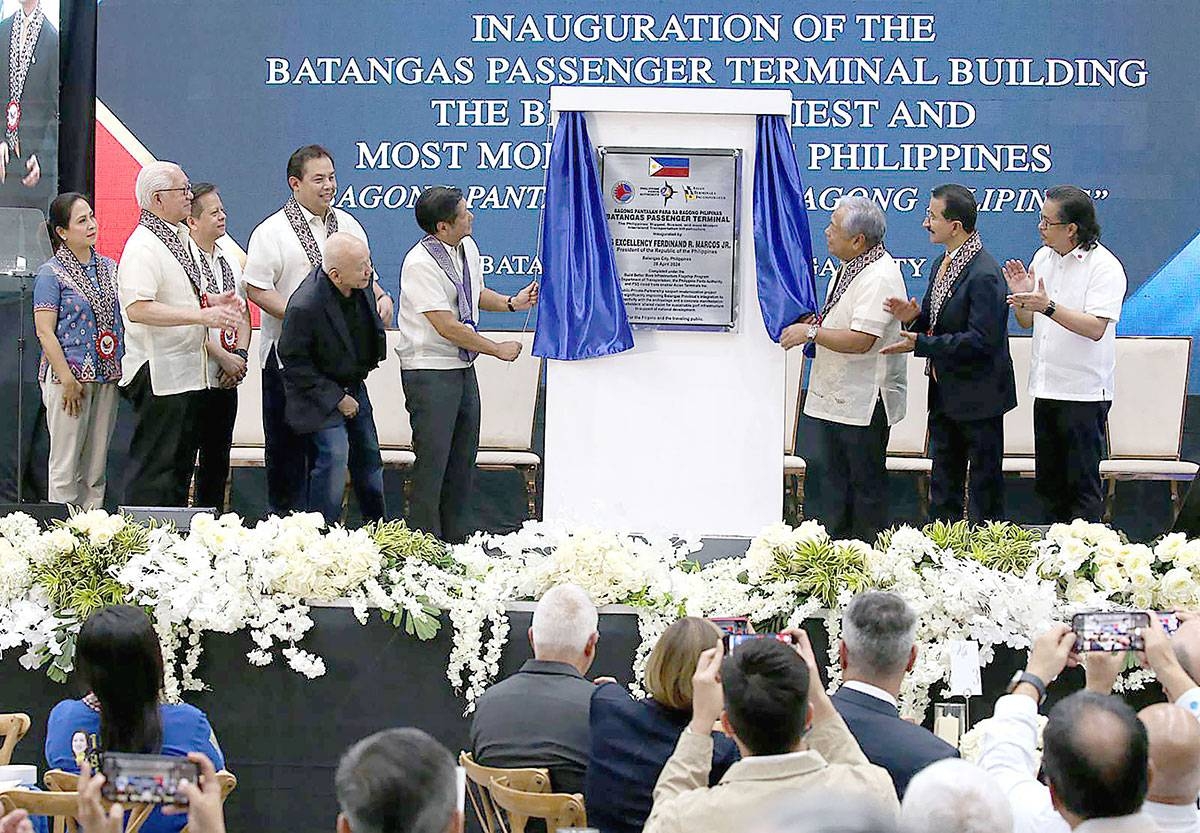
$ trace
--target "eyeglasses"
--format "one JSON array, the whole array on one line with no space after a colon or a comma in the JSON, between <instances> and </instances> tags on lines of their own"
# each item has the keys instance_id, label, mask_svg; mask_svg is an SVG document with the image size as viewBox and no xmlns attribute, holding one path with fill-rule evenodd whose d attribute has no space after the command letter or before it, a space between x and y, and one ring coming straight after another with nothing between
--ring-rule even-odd
<instances>
[{"instance_id":1,"label":"eyeglasses","mask_svg":"<svg viewBox=\"0 0 1200 833\"><path fill-rule=\"evenodd\" d=\"M179 191L180 192L192 192L192 187L190 183L182 187L170 188L163 189L159 189L154 193L162 193Z\"/></svg>"},{"instance_id":2,"label":"eyeglasses","mask_svg":"<svg viewBox=\"0 0 1200 833\"><path fill-rule=\"evenodd\" d=\"M1037 226L1040 228L1047 228L1055 226L1061 226L1068 225L1068 222L1051 222L1044 217L1040 217Z\"/></svg>"}]
</instances>

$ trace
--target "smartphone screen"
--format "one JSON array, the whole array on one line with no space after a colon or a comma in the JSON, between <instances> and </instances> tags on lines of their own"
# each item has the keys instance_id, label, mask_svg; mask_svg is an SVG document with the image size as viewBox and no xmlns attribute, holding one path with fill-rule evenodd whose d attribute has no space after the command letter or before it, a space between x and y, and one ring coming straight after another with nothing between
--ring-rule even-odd
<instances>
[{"instance_id":1,"label":"smartphone screen","mask_svg":"<svg viewBox=\"0 0 1200 833\"><path fill-rule=\"evenodd\" d=\"M792 644L792 639L790 635L786 633L768 633L764 634L750 633L743 633L741 634L726 634L723 638L723 642L725 654L728 655L739 646L757 639L769 638L789 644Z\"/></svg>"},{"instance_id":2,"label":"smartphone screen","mask_svg":"<svg viewBox=\"0 0 1200 833\"><path fill-rule=\"evenodd\" d=\"M187 795L180 790L180 781L186 780L194 784L198 782L198 766L193 762L177 756L150 755L126 753L104 753L101 762L101 771L105 777L102 792L103 797L110 801L127 803L168 804L184 806L188 804Z\"/></svg>"},{"instance_id":3,"label":"smartphone screen","mask_svg":"<svg viewBox=\"0 0 1200 833\"><path fill-rule=\"evenodd\" d=\"M1144 641L1137 629L1150 625L1149 614L1144 612L1126 611L1098 611L1076 614L1072 620L1072 628L1076 635L1075 652L1112 652L1144 649Z\"/></svg>"},{"instance_id":4,"label":"smartphone screen","mask_svg":"<svg viewBox=\"0 0 1200 833\"><path fill-rule=\"evenodd\" d=\"M1165 612L1158 612L1155 614L1158 618L1165 632L1169 635L1173 634L1180 627L1180 622L1174 610Z\"/></svg>"},{"instance_id":5,"label":"smartphone screen","mask_svg":"<svg viewBox=\"0 0 1200 833\"><path fill-rule=\"evenodd\" d=\"M747 617L710 617L709 621L715 625L725 634L745 634L750 632L750 624Z\"/></svg>"}]
</instances>

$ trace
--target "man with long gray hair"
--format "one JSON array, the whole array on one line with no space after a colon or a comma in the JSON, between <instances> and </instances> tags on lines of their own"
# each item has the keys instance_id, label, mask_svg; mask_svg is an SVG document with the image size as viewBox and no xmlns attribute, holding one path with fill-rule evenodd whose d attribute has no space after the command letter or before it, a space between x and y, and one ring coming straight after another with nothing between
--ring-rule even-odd
<instances>
[{"instance_id":1,"label":"man with long gray hair","mask_svg":"<svg viewBox=\"0 0 1200 833\"><path fill-rule=\"evenodd\" d=\"M829 250L842 264L829 284L826 299L819 314L784 329L780 344L787 350L805 344L806 355L814 356L804 413L813 420L818 443L809 463L809 515L820 519L833 538L856 538L870 542L887 523L885 457L891 427L906 415L906 357L881 355L879 350L899 337L900 322L882 309L886 298L905 289L898 264L885 249L886 220L880 207L866 197L842 197L835 205L825 236Z\"/></svg>"},{"instance_id":2,"label":"man with long gray hair","mask_svg":"<svg viewBox=\"0 0 1200 833\"><path fill-rule=\"evenodd\" d=\"M918 772L938 760L958 756L957 750L924 728L901 719L898 708L898 697L904 675L912 668L917 656L915 637L917 622L915 614L903 599L892 593L872 591L861 593L853 599L843 615L840 660L844 683L831 699L870 762L889 770L899 798L903 799L910 780Z\"/></svg>"}]
</instances>

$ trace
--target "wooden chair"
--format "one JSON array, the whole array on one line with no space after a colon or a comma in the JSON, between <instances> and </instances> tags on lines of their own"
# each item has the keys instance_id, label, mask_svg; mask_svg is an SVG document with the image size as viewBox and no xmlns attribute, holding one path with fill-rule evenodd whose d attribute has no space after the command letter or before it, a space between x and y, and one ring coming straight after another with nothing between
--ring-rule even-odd
<instances>
[{"instance_id":1,"label":"wooden chair","mask_svg":"<svg viewBox=\"0 0 1200 833\"><path fill-rule=\"evenodd\" d=\"M12 754L16 744L27 732L31 725L31 721L28 715L23 713L0 714L0 736L3 740L0 744L0 765L6 765L10 763Z\"/></svg>"},{"instance_id":2,"label":"wooden chair","mask_svg":"<svg viewBox=\"0 0 1200 833\"><path fill-rule=\"evenodd\" d=\"M53 833L77 833L78 827L75 818L78 812L79 795L75 791L56 792L44 792L36 790L13 789L0 793L0 815L5 815L17 809L24 809L31 815L47 816L53 818ZM153 806L148 804L131 804L126 807L128 813L124 833L137 833L153 810Z\"/></svg>"},{"instance_id":3,"label":"wooden chair","mask_svg":"<svg viewBox=\"0 0 1200 833\"><path fill-rule=\"evenodd\" d=\"M547 833L556 833L562 827L586 827L587 823L583 797L577 794L528 792L511 787L507 775L492 779L490 790L492 798L496 805L507 813L510 833L525 833L527 823L532 817L545 820Z\"/></svg>"},{"instance_id":4,"label":"wooden chair","mask_svg":"<svg viewBox=\"0 0 1200 833\"><path fill-rule=\"evenodd\" d=\"M505 778L507 783L528 793L549 794L551 789L549 771L543 768L522 768L506 769L483 766L475 762L471 754L464 751L460 752L459 763L465 770L467 777L467 792L479 823L484 833L506 833L509 829L502 813L491 795L490 789L494 778Z\"/></svg>"}]
</instances>

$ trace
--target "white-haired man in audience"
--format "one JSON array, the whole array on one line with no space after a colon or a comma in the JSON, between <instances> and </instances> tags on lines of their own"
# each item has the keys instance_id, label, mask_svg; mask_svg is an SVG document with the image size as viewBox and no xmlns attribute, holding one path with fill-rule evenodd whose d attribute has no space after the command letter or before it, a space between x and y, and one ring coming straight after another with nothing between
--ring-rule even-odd
<instances>
[{"instance_id":1,"label":"white-haired man in audience","mask_svg":"<svg viewBox=\"0 0 1200 833\"><path fill-rule=\"evenodd\" d=\"M1007 800L998 783L978 766L958 759L946 759L937 762L920 771L911 780L901 805L900 827L903 833L1013 833L1013 816Z\"/></svg>"},{"instance_id":2,"label":"white-haired man in audience","mask_svg":"<svg viewBox=\"0 0 1200 833\"><path fill-rule=\"evenodd\" d=\"M1087 689L1063 699L1051 711L1043 735L1044 749L1042 768L1048 787L1037 780L1037 707L1045 696L1046 686L1070 663L1079 662L1073 651L1075 635L1067 625L1057 625L1035 640L1026 669L1015 674L1007 695L999 699L985 734L979 765L995 777L1007 796L1014 818L1014 833L1066 833L1071 828L1083 833L1140 833L1162 829L1155 819L1178 817L1176 808L1164 807L1150 788L1152 744L1146 725L1118 698L1107 696L1125 660L1124 653L1093 652L1086 655ZM1153 616L1150 628L1144 630L1145 657L1170 697L1195 690L1195 686L1181 666L1170 641Z\"/></svg>"},{"instance_id":3,"label":"white-haired man in audience","mask_svg":"<svg viewBox=\"0 0 1200 833\"><path fill-rule=\"evenodd\" d=\"M829 251L842 262L830 285L820 313L784 329L779 343L786 349L804 345L807 354L814 357L804 412L811 419L818 438L814 455L809 457L808 482L812 483L807 509L824 523L831 536L872 541L887 524L887 480L885 463L890 427L904 418L906 406L906 356L880 354L881 348L899 340L900 322L883 308L887 299L906 292L899 265L885 249L886 220L883 211L869 198L848 196L838 199L824 234Z\"/></svg>"},{"instance_id":4,"label":"white-haired man in audience","mask_svg":"<svg viewBox=\"0 0 1200 833\"><path fill-rule=\"evenodd\" d=\"M582 793L590 749L589 714L593 684L584 677L593 663L598 637L598 611L588 594L577 585L565 584L549 589L538 602L528 634L534 656L518 672L490 688L480 697L470 731L470 744L477 763L497 767L546 767L549 771L554 792Z\"/></svg>"},{"instance_id":5,"label":"white-haired man in audience","mask_svg":"<svg viewBox=\"0 0 1200 833\"><path fill-rule=\"evenodd\" d=\"M833 704L857 740L869 761L888 770L901 800L912 777L933 762L958 756L957 750L925 728L901 719L897 705L902 679L915 663L918 649L915 644L916 615L905 601L893 593L870 591L859 594L851 601L843 615L840 657L844 683L832 698Z\"/></svg>"}]
</instances>

